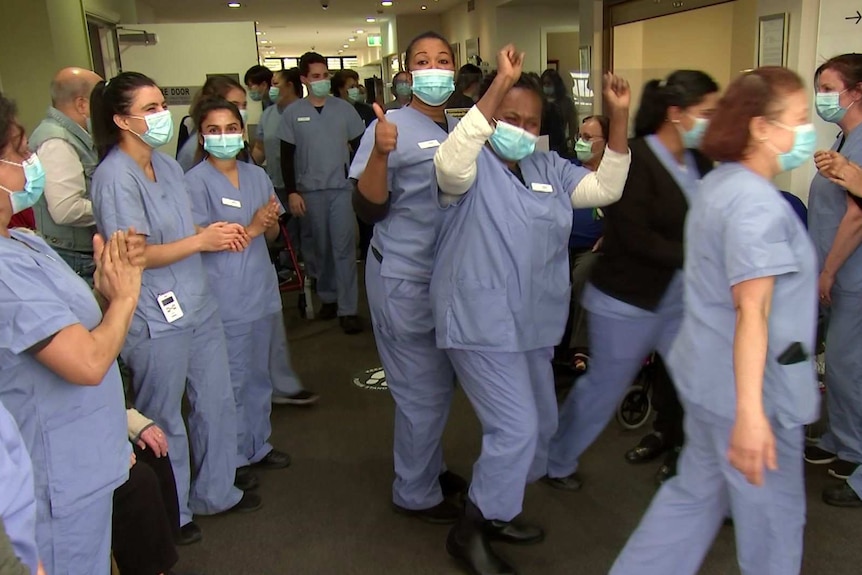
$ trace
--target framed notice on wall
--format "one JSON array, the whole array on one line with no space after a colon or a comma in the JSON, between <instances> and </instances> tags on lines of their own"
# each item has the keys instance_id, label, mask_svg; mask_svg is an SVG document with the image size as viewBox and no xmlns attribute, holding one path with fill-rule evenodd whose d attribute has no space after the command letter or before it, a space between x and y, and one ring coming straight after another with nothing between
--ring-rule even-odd
<instances>
[{"instance_id":1,"label":"framed notice on wall","mask_svg":"<svg viewBox=\"0 0 862 575\"><path fill-rule=\"evenodd\" d=\"M759 20L758 47L758 66L786 66L786 61L788 30L788 17L786 13L762 16Z\"/></svg>"}]
</instances>

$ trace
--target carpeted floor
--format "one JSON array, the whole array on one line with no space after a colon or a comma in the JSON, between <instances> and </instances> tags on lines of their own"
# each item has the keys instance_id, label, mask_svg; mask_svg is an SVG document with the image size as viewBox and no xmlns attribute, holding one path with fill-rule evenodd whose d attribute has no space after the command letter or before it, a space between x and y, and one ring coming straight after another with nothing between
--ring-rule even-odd
<instances>
[{"instance_id":1,"label":"carpeted floor","mask_svg":"<svg viewBox=\"0 0 862 575\"><path fill-rule=\"evenodd\" d=\"M295 293L285 295L285 312L294 363L306 386L322 394L319 405L309 408L274 407L272 444L292 454L294 464L286 470L260 473L264 509L252 514L197 518L204 532L203 543L180 549L181 560L175 571L203 575L422 575L463 573L443 549L448 526L434 526L395 514L390 508L392 472L391 443L394 407L388 391L362 389L352 384L352 375L379 365L370 328L364 334L351 337L343 335L336 322L306 321L298 318ZM526 547L498 546L499 550L517 566L522 575L604 575L655 493L653 475L659 463L636 467L625 463L622 454L640 438L640 432L625 432L614 422L585 456L581 467L587 483L581 492L569 494L538 485L528 486L523 515L546 528L548 536L543 544ZM833 509L820 502L821 489L835 481L828 477L824 468L808 468L808 517L803 574L848 575L862 572L862 510ZM448 467L468 477L480 446L479 425L465 397L458 393L444 441ZM711 575L737 574L732 528L723 527L700 573Z\"/></svg>"}]
</instances>

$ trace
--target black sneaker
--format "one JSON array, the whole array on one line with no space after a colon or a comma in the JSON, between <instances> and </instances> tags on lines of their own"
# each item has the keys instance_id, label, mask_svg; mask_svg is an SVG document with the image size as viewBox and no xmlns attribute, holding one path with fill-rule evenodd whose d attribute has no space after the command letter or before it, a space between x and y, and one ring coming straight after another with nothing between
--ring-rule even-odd
<instances>
[{"instance_id":1,"label":"black sneaker","mask_svg":"<svg viewBox=\"0 0 862 575\"><path fill-rule=\"evenodd\" d=\"M576 491L580 490L583 484L583 480L579 474L576 472L566 477L558 478L552 478L548 476L543 477L542 481L553 488L566 491Z\"/></svg>"},{"instance_id":2,"label":"black sneaker","mask_svg":"<svg viewBox=\"0 0 862 575\"><path fill-rule=\"evenodd\" d=\"M256 511L262 508L263 504L260 496L256 494L248 492L245 492L240 501L227 511L229 512L244 513L248 513Z\"/></svg>"},{"instance_id":3,"label":"black sneaker","mask_svg":"<svg viewBox=\"0 0 862 575\"><path fill-rule=\"evenodd\" d=\"M828 474L838 479L845 480L849 478L855 471L859 465L859 464L844 460L839 458L830 464L828 471Z\"/></svg>"},{"instance_id":4,"label":"black sneaker","mask_svg":"<svg viewBox=\"0 0 862 575\"><path fill-rule=\"evenodd\" d=\"M862 500L847 482L843 482L839 485L834 487L826 488L822 494L822 498L825 503L832 506L843 507L862 507Z\"/></svg>"},{"instance_id":5,"label":"black sneaker","mask_svg":"<svg viewBox=\"0 0 862 575\"><path fill-rule=\"evenodd\" d=\"M304 406L308 406L316 403L319 399L319 395L313 392L306 390L302 390L292 395L285 395L273 394L271 400L272 404L277 405Z\"/></svg>"},{"instance_id":6,"label":"black sneaker","mask_svg":"<svg viewBox=\"0 0 862 575\"><path fill-rule=\"evenodd\" d=\"M411 517L414 517L426 522L434 524L451 524L456 522L463 513L461 508L453 503L445 499L442 502L430 508L417 510L408 509L393 503L393 508L397 513Z\"/></svg>"},{"instance_id":7,"label":"black sneaker","mask_svg":"<svg viewBox=\"0 0 862 575\"><path fill-rule=\"evenodd\" d=\"M247 465L236 470L234 486L243 491L250 491L259 488L259 480L256 474L255 475Z\"/></svg>"},{"instance_id":8,"label":"black sneaker","mask_svg":"<svg viewBox=\"0 0 862 575\"><path fill-rule=\"evenodd\" d=\"M819 465L829 464L837 460L838 458L836 454L829 452L815 445L810 445L805 447L804 456L805 461L812 464Z\"/></svg>"},{"instance_id":9,"label":"black sneaker","mask_svg":"<svg viewBox=\"0 0 862 575\"><path fill-rule=\"evenodd\" d=\"M291 457L286 453L273 449L262 459L253 465L258 468L274 470L287 468L291 463Z\"/></svg>"},{"instance_id":10,"label":"black sneaker","mask_svg":"<svg viewBox=\"0 0 862 575\"><path fill-rule=\"evenodd\" d=\"M318 313L318 318L321 320L331 320L337 318L338 304L336 303L323 303Z\"/></svg>"},{"instance_id":11,"label":"black sneaker","mask_svg":"<svg viewBox=\"0 0 862 575\"><path fill-rule=\"evenodd\" d=\"M653 460L669 449L670 445L665 440L661 433L653 432L643 437L640 441L638 445L626 452L625 458L628 463L636 464L645 463Z\"/></svg>"},{"instance_id":12,"label":"black sneaker","mask_svg":"<svg viewBox=\"0 0 862 575\"><path fill-rule=\"evenodd\" d=\"M363 330L361 323L358 316L352 315L350 316L342 316L339 318L341 327L345 334L350 335L360 334Z\"/></svg>"},{"instance_id":13,"label":"black sneaker","mask_svg":"<svg viewBox=\"0 0 862 575\"><path fill-rule=\"evenodd\" d=\"M202 541L202 532L199 526L192 521L181 527L179 536L174 541L175 545L180 546L186 546Z\"/></svg>"},{"instance_id":14,"label":"black sneaker","mask_svg":"<svg viewBox=\"0 0 862 575\"><path fill-rule=\"evenodd\" d=\"M657 484L660 485L677 474L677 465L681 448L679 447L675 447L669 452L656 474L655 479Z\"/></svg>"}]
</instances>

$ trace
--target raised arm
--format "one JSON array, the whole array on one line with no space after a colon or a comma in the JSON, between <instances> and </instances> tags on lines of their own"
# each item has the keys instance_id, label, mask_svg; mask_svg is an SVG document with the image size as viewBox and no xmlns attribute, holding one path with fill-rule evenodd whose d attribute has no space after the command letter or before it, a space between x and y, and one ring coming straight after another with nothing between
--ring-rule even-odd
<instances>
[{"instance_id":1,"label":"raised arm","mask_svg":"<svg viewBox=\"0 0 862 575\"><path fill-rule=\"evenodd\" d=\"M508 45L498 53L498 66L497 75L489 89L478 102L462 119L452 133L436 152L434 162L438 185L442 192L451 195L463 195L469 190L476 178L476 161L483 147L494 131L491 122L494 114L508 92L521 76L524 54L517 53L513 45Z\"/></svg>"}]
</instances>

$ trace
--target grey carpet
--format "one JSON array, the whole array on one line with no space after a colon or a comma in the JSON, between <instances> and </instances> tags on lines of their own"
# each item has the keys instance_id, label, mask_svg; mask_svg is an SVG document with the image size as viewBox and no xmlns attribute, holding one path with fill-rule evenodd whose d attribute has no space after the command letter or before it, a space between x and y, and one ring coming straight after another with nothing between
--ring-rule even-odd
<instances>
[{"instance_id":1,"label":"grey carpet","mask_svg":"<svg viewBox=\"0 0 862 575\"><path fill-rule=\"evenodd\" d=\"M252 514L197 518L205 536L202 543L181 549L176 572L206 575L383 575L463 574L445 553L444 543L448 527L428 525L393 513L389 505L392 474L391 443L394 405L388 392L364 390L351 384L351 375L379 365L370 329L360 336L344 336L336 322L304 321L297 316L295 294L285 295L285 314L294 363L306 386L322 394L320 404L311 408L274 407L272 444L292 454L293 466L282 471L260 472L264 509ZM524 517L545 527L549 536L543 544L526 547L498 546L499 550L519 568L521 575L598 575L606 573L656 491L652 478L658 465L632 466L624 462L623 453L639 439L640 432L625 432L614 422L584 457L582 468L586 483L581 493L563 493L538 484L527 488ZM833 509L820 502L821 488L834 483L823 468L808 468L808 516L803 574L858 575L862 556L862 509ZM468 477L480 446L479 425L464 395L458 392L445 437L445 452L449 468ZM723 527L700 573L708 575L737 574L732 528Z\"/></svg>"}]
</instances>

